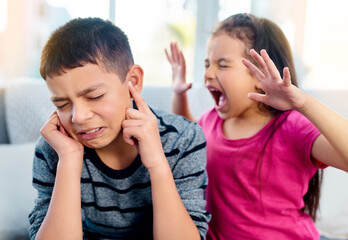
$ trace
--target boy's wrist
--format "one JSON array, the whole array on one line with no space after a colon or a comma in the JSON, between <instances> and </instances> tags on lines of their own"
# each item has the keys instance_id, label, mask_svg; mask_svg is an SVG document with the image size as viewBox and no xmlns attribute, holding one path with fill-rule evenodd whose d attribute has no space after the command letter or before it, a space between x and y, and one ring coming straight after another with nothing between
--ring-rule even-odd
<instances>
[{"instance_id":1,"label":"boy's wrist","mask_svg":"<svg viewBox=\"0 0 348 240\"><path fill-rule=\"evenodd\" d=\"M75 174L76 172L76 177L77 175L79 179L81 176L83 161L83 155L81 156L77 155L75 156L65 156L59 157L58 165L57 166L57 170L68 172Z\"/></svg>"},{"instance_id":2,"label":"boy's wrist","mask_svg":"<svg viewBox=\"0 0 348 240\"><path fill-rule=\"evenodd\" d=\"M172 174L171 170L166 158L164 157L163 161L162 161L154 166L148 168L149 173L152 180L155 179L161 179L164 177Z\"/></svg>"}]
</instances>

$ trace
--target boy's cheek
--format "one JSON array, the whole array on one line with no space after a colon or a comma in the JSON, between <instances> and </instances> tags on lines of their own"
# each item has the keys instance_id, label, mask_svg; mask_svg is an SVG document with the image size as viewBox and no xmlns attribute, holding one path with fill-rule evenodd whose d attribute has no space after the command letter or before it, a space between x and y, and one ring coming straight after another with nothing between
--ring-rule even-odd
<instances>
[{"instance_id":1,"label":"boy's cheek","mask_svg":"<svg viewBox=\"0 0 348 240\"><path fill-rule=\"evenodd\" d=\"M69 135L72 135L72 131L71 126L69 122L69 116L68 116L65 114L59 111L57 112L58 118L59 120L61 125Z\"/></svg>"}]
</instances>

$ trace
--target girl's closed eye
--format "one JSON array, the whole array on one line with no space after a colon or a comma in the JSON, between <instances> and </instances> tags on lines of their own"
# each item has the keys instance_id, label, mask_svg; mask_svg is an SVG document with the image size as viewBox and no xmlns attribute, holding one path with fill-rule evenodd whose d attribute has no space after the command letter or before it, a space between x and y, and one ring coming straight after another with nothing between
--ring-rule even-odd
<instances>
[{"instance_id":1,"label":"girl's closed eye","mask_svg":"<svg viewBox=\"0 0 348 240\"><path fill-rule=\"evenodd\" d=\"M218 64L219 68L228 68L229 66L229 62L224 59L222 59L218 61Z\"/></svg>"},{"instance_id":2,"label":"girl's closed eye","mask_svg":"<svg viewBox=\"0 0 348 240\"><path fill-rule=\"evenodd\" d=\"M209 68L210 65L208 61L206 60L205 59L204 65L205 69Z\"/></svg>"},{"instance_id":3,"label":"girl's closed eye","mask_svg":"<svg viewBox=\"0 0 348 240\"><path fill-rule=\"evenodd\" d=\"M228 68L228 66L224 64L219 64L219 67L222 68Z\"/></svg>"}]
</instances>

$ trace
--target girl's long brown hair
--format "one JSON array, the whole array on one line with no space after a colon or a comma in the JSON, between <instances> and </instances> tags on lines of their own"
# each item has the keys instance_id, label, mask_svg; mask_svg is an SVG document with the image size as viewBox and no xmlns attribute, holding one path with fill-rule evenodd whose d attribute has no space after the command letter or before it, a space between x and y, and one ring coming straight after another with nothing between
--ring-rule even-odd
<instances>
[{"instance_id":1,"label":"girl's long brown hair","mask_svg":"<svg viewBox=\"0 0 348 240\"><path fill-rule=\"evenodd\" d=\"M237 14L229 17L220 23L217 28L213 33L214 36L225 33L244 42L245 48L245 57L256 65L257 64L250 55L250 49L255 49L255 51L260 52L264 48L275 64L282 77L284 67L288 67L290 71L292 84L298 87L298 83L290 46L283 32L276 24L269 20L264 18L258 18L250 14ZM303 211L307 212L315 222L317 210L319 206L320 191L323 174L322 170L319 169L310 181L308 191L304 197L303 197L305 204ZM262 111L270 112L275 115L282 112L262 103L259 103L259 109ZM264 93L262 89L256 89L259 93ZM271 129L275 132L275 127ZM259 180L260 178L260 170L259 172ZM271 137L272 133L268 135Z\"/></svg>"}]
</instances>

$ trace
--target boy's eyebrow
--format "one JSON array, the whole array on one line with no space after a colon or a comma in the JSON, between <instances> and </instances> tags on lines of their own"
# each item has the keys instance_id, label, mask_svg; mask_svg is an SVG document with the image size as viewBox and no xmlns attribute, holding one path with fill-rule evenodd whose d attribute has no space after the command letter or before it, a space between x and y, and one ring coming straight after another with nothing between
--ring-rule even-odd
<instances>
[{"instance_id":1,"label":"boy's eyebrow","mask_svg":"<svg viewBox=\"0 0 348 240\"><path fill-rule=\"evenodd\" d=\"M99 88L104 86L106 84L102 83L97 83L91 86L86 89L83 90L79 92L78 93L77 95L78 97L83 96L98 89Z\"/></svg>"},{"instance_id":2,"label":"boy's eyebrow","mask_svg":"<svg viewBox=\"0 0 348 240\"><path fill-rule=\"evenodd\" d=\"M80 97L85 95L98 89L99 88L104 86L106 84L102 83L97 83L77 93L77 96ZM65 101L69 99L66 97L62 97L52 96L51 99L52 103L53 102Z\"/></svg>"}]
</instances>

